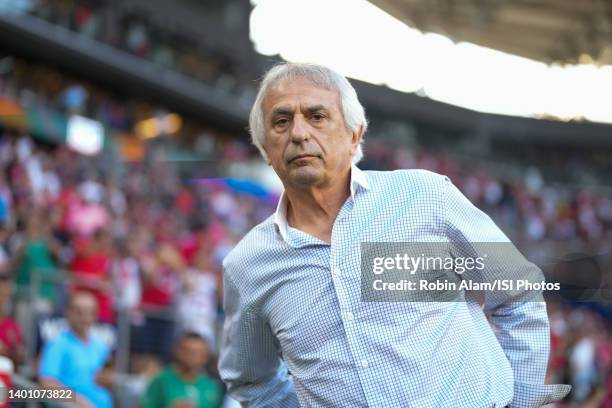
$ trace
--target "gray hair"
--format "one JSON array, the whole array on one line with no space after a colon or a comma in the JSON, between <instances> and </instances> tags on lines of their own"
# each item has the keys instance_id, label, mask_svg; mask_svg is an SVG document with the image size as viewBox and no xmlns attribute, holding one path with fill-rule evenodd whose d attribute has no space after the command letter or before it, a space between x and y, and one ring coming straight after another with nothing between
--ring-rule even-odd
<instances>
[{"instance_id":1,"label":"gray hair","mask_svg":"<svg viewBox=\"0 0 612 408\"><path fill-rule=\"evenodd\" d=\"M269 90L282 81L300 78L306 79L323 89L336 91L340 98L341 109L346 127L357 133L363 127L364 133L368 125L364 109L358 99L356 91L345 77L331 69L320 65L304 63L288 63L279 64L273 67L265 74L249 116L249 126L252 142L258 149L263 157L268 158L264 149L265 137L265 129L263 109L263 101ZM359 162L363 156L362 146L360 143L352 159L353 164Z\"/></svg>"}]
</instances>

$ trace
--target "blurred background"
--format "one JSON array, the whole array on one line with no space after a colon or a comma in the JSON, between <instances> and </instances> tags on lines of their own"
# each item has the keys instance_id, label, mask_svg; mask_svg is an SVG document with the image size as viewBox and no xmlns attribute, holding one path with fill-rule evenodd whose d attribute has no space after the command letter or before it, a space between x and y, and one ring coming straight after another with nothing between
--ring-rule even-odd
<instances>
[{"instance_id":1,"label":"blurred background","mask_svg":"<svg viewBox=\"0 0 612 408\"><path fill-rule=\"evenodd\" d=\"M12 371L11 380L18 387L34 388L54 377L92 397L80 406L175 407L233 406L215 372L223 316L221 261L244 234L274 211L281 190L279 181L248 141L247 118L261 75L272 65L283 60L323 63L351 78L372 125L366 136L362 169L422 168L446 174L476 205L492 217L528 258L546 266L562 261L567 275L588 277L580 297L548 299L552 343L548 381L573 384L573 392L557 407L612 407L612 2L608 0L465 0L285 1L269 0L0 0L0 356L0 374ZM95 349L79 349L62 330L91 325L99 343ZM107 374L108 393L95 384L95 371ZM180 403L169 404L168 393L181 396ZM90 293L75 301L75 293Z\"/></svg>"}]
</instances>

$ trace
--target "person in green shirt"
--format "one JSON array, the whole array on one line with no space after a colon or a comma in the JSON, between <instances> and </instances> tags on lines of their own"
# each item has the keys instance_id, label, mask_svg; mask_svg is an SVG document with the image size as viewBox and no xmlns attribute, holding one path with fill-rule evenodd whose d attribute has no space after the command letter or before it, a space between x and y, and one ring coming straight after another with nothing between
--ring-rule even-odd
<instances>
[{"instance_id":1,"label":"person in green shirt","mask_svg":"<svg viewBox=\"0 0 612 408\"><path fill-rule=\"evenodd\" d=\"M39 274L39 290L36 294L39 301L44 301L51 304L55 301L57 283L54 279L57 272L57 268L55 260L60 250L60 245L53 237L48 222L39 214L34 214L28 221L25 239L21 247L18 249L15 262L17 266L16 279L18 294L21 297L28 297L33 274Z\"/></svg>"},{"instance_id":2,"label":"person in green shirt","mask_svg":"<svg viewBox=\"0 0 612 408\"><path fill-rule=\"evenodd\" d=\"M222 406L224 394L224 389L220 382L205 374L202 370L209 357L208 345L205 339L196 333L186 332L179 337L175 349L175 364L166 368L156 377L150 383L142 399L142 408L217 408Z\"/></svg>"},{"instance_id":3,"label":"person in green shirt","mask_svg":"<svg viewBox=\"0 0 612 408\"><path fill-rule=\"evenodd\" d=\"M35 323L41 316L50 315L53 311L58 295L58 271L56 261L60 251L60 245L54 238L48 221L42 214L33 210L31 215L26 224L26 231L23 241L17 250L13 262L16 286L15 315L24 333L30 333ZM35 274L38 279L38 289L35 293L31 292Z\"/></svg>"}]
</instances>

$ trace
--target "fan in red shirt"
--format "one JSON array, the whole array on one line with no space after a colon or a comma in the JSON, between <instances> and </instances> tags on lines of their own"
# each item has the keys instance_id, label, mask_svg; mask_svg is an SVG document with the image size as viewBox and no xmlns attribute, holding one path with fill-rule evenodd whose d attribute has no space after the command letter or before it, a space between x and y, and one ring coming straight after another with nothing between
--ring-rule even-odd
<instances>
[{"instance_id":1,"label":"fan in red shirt","mask_svg":"<svg viewBox=\"0 0 612 408\"><path fill-rule=\"evenodd\" d=\"M135 353L146 354L159 357L168 362L171 357L174 322L173 306L181 274L185 271L185 262L181 255L171 243L161 243L155 249L155 253L146 255L142 254L140 258L142 266L143 278L141 309L145 316L143 324L132 328L132 349Z\"/></svg>"},{"instance_id":2,"label":"fan in red shirt","mask_svg":"<svg viewBox=\"0 0 612 408\"><path fill-rule=\"evenodd\" d=\"M15 365L21 364L24 359L24 344L22 335L17 324L7 313L11 295L12 283L7 275L0 275L0 355L5 356L11 359Z\"/></svg>"},{"instance_id":3,"label":"fan in red shirt","mask_svg":"<svg viewBox=\"0 0 612 408\"><path fill-rule=\"evenodd\" d=\"M87 291L92 293L96 297L99 307L99 322L110 323L114 322L114 314L112 298L112 280L111 273L112 239L107 231L100 229L96 231L91 239L84 238L77 239L75 243L75 256L69 267L73 275L74 280L72 290L75 291Z\"/></svg>"}]
</instances>

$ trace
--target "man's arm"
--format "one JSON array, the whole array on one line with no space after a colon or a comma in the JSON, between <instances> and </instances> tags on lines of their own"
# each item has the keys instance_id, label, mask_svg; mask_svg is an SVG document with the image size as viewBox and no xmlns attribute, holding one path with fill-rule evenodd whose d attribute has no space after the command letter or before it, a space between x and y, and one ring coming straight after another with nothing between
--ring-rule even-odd
<instances>
[{"instance_id":1,"label":"man's arm","mask_svg":"<svg viewBox=\"0 0 612 408\"><path fill-rule=\"evenodd\" d=\"M224 274L224 296L223 303L226 316L224 325L219 362L219 372L222 379L228 386L228 393L236 400L249 407L280 407L284 408L299 407L292 380L287 371L286 367L279 357L279 349L269 326L258 314L244 309L238 290L229 277L226 270Z\"/></svg>"},{"instance_id":2,"label":"man's arm","mask_svg":"<svg viewBox=\"0 0 612 408\"><path fill-rule=\"evenodd\" d=\"M554 385L544 386L550 347L550 330L546 307L541 292L516 289L517 280L524 279L530 282L540 282L544 280L544 275L538 267L524 258L507 237L487 215L472 204L449 180L445 177L443 198L445 206L445 220L448 237L455 243L466 243L458 245L464 255L475 257L484 256L484 270L478 275L467 271L463 277L492 283L495 279L509 279L514 281L514 290L486 292L483 309L495 331L496 336L510 363L514 374L515 394L511 407L526 407L537 406L561 399L569 392L570 387L565 385Z\"/></svg>"},{"instance_id":3,"label":"man's arm","mask_svg":"<svg viewBox=\"0 0 612 408\"><path fill-rule=\"evenodd\" d=\"M45 345L41 357L39 371L39 382L42 388L58 388L62 389L67 387L60 381L62 369L62 359L64 355L64 350L59 342L52 342ZM75 390L75 404L81 408L94 408L94 406L87 398L80 394L76 394Z\"/></svg>"},{"instance_id":4,"label":"man's arm","mask_svg":"<svg viewBox=\"0 0 612 408\"><path fill-rule=\"evenodd\" d=\"M42 378L40 382L41 387L45 389L62 389L67 388L63 384L56 380L51 378ZM74 403L77 407L82 408L95 408L94 406L87 398L80 394L75 395Z\"/></svg>"}]
</instances>

